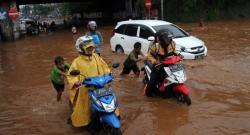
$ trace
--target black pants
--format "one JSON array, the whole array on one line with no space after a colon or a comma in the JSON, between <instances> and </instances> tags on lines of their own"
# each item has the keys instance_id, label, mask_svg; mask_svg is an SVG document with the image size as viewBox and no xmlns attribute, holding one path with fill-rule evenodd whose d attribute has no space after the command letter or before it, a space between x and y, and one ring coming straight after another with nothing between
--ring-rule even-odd
<instances>
[{"instance_id":1,"label":"black pants","mask_svg":"<svg viewBox=\"0 0 250 135\"><path fill-rule=\"evenodd\" d=\"M65 85L64 84L60 84L56 83L52 80L51 80L54 87L57 92L63 92L65 87Z\"/></svg>"},{"instance_id":2,"label":"black pants","mask_svg":"<svg viewBox=\"0 0 250 135\"><path fill-rule=\"evenodd\" d=\"M131 69L134 73L135 75L138 71L140 74L139 66L138 68L137 64L133 64L132 66L130 65L131 66L124 65L123 72L122 70L121 75L128 74L131 72Z\"/></svg>"},{"instance_id":3,"label":"black pants","mask_svg":"<svg viewBox=\"0 0 250 135\"><path fill-rule=\"evenodd\" d=\"M159 67L159 69L154 67L152 67L152 71L150 75L150 79L147 85L148 85L147 88L146 92L146 96L152 97L152 93L158 91L156 87L157 83L161 82L163 80L165 72L164 71L163 67Z\"/></svg>"},{"instance_id":4,"label":"black pants","mask_svg":"<svg viewBox=\"0 0 250 135\"><path fill-rule=\"evenodd\" d=\"M101 131L102 127L101 123L99 117L100 119L100 114L97 112L92 112L91 115L91 121L89 125L88 126L89 130L91 134L95 134Z\"/></svg>"}]
</instances>

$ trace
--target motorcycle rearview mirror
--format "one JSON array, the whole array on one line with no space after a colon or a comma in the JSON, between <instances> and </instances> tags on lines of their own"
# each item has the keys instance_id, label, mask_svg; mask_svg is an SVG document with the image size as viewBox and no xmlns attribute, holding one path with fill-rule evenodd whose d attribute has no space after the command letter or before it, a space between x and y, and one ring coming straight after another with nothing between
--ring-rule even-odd
<instances>
[{"instance_id":1,"label":"motorcycle rearview mirror","mask_svg":"<svg viewBox=\"0 0 250 135\"><path fill-rule=\"evenodd\" d=\"M150 36L149 38L148 36L148 41L154 41L156 39L152 36Z\"/></svg>"},{"instance_id":2,"label":"motorcycle rearview mirror","mask_svg":"<svg viewBox=\"0 0 250 135\"><path fill-rule=\"evenodd\" d=\"M71 75L75 76L80 75L80 71L78 70L73 70L70 72L70 76Z\"/></svg>"},{"instance_id":3,"label":"motorcycle rearview mirror","mask_svg":"<svg viewBox=\"0 0 250 135\"><path fill-rule=\"evenodd\" d=\"M117 62L112 64L112 68L117 68L121 65L119 64L121 63Z\"/></svg>"}]
</instances>

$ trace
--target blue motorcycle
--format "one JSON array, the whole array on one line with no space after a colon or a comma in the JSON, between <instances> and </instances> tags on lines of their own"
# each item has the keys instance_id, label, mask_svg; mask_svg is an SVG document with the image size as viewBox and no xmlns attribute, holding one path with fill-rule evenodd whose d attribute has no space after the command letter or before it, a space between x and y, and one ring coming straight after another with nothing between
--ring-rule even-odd
<instances>
[{"instance_id":1,"label":"blue motorcycle","mask_svg":"<svg viewBox=\"0 0 250 135\"><path fill-rule=\"evenodd\" d=\"M119 116L117 116L115 112L118 107L118 103L114 92L112 87L108 85L113 79L113 77L111 73L110 74L106 74L98 76L87 78L82 82L82 85L88 88L89 94L90 99L92 103L91 104L92 117L96 117L92 119L98 120L98 124L99 124L104 128L102 128L105 135L122 135L121 129L121 125ZM70 75L71 74L75 74L74 75L79 74L81 73L72 73L78 71L71 71ZM93 125L94 127L99 125Z\"/></svg>"}]
</instances>

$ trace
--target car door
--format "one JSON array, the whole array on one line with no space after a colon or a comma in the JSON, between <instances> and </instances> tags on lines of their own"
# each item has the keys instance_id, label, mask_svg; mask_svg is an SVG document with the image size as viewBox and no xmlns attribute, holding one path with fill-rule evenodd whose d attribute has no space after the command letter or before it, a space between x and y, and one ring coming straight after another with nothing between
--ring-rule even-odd
<instances>
[{"instance_id":1,"label":"car door","mask_svg":"<svg viewBox=\"0 0 250 135\"><path fill-rule=\"evenodd\" d=\"M116 51L117 46L122 46L123 48L124 44L123 46L124 42L124 34L126 26L126 24L123 24L121 25L115 29L114 28L113 34L114 34L111 38L110 40L111 48L113 51Z\"/></svg>"},{"instance_id":2,"label":"car door","mask_svg":"<svg viewBox=\"0 0 250 135\"><path fill-rule=\"evenodd\" d=\"M150 42L149 40L148 42L148 37L154 36L154 32L148 27L143 25L140 25L138 29L139 29L139 34L138 43L139 41L142 45L142 46L141 50L144 55L146 55L146 53L147 53Z\"/></svg>"},{"instance_id":3,"label":"car door","mask_svg":"<svg viewBox=\"0 0 250 135\"><path fill-rule=\"evenodd\" d=\"M123 39L124 42L123 42L122 46L124 50L125 53L128 54L132 51L134 47L133 47L136 42L137 42L138 30L138 25L132 24L128 24L125 29L125 32L123 37L120 38Z\"/></svg>"}]
</instances>

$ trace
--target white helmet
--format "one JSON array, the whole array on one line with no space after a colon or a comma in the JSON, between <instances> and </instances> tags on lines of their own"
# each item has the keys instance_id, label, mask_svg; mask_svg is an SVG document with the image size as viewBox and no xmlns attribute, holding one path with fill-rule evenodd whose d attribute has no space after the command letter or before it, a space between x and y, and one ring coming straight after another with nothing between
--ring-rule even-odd
<instances>
[{"instance_id":1,"label":"white helmet","mask_svg":"<svg viewBox=\"0 0 250 135\"><path fill-rule=\"evenodd\" d=\"M95 47L93 40L91 36L81 36L83 37L79 37L76 42L75 46L77 51L81 53L83 53L83 49L84 50L89 47L91 46Z\"/></svg>"},{"instance_id":2,"label":"white helmet","mask_svg":"<svg viewBox=\"0 0 250 135\"><path fill-rule=\"evenodd\" d=\"M97 28L97 25L95 21L89 21L88 24L88 28L93 29L93 30Z\"/></svg>"}]
</instances>

